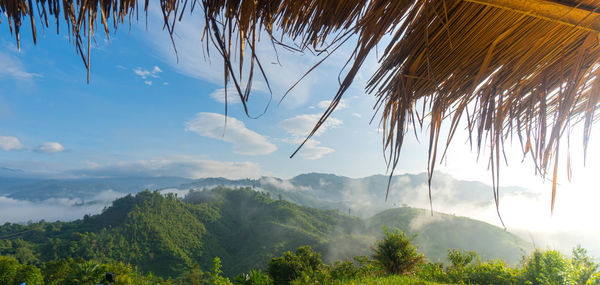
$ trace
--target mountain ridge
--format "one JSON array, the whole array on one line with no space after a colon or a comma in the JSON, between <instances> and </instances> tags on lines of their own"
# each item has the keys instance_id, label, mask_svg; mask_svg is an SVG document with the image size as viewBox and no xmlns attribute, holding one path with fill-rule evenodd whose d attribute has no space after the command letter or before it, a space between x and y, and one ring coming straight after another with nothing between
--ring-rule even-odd
<instances>
[{"instance_id":1,"label":"mountain ridge","mask_svg":"<svg viewBox=\"0 0 600 285\"><path fill-rule=\"evenodd\" d=\"M204 269L210 268L213 257L221 257L226 275L233 276L253 268L260 268L271 258L279 256L286 250L295 250L298 246L309 245L322 254L328 262L356 255L369 255L372 243L382 235L381 224L387 224L390 229L401 227L382 220L362 220L335 210L320 210L273 198L269 193L255 191L250 188L233 189L219 187L210 190L190 192L184 199L178 198L173 194L145 191L118 199L100 214L88 216L72 222L40 222L29 225L7 224L0 226L0 236L19 235L15 240L0 240L0 255L14 255L24 264L70 257L77 258L130 262L146 272L151 271L162 276L176 276L190 269L197 263ZM430 244L423 244L423 249L434 261L445 255L446 249L431 248ZM448 216L451 221L463 221L474 228L483 222ZM490 235L493 241L512 234L500 231ZM511 255L519 246L528 247L527 243L521 240L520 244L502 245L511 247ZM392 214L409 224L416 218ZM519 256L498 256L510 262ZM433 232L426 235L447 235L445 232ZM463 236L475 236L482 233L474 231ZM490 225L488 231L498 228ZM479 248L464 248L471 250L483 250ZM414 242L419 245L419 239ZM452 239L458 238L455 234Z\"/></svg>"}]
</instances>

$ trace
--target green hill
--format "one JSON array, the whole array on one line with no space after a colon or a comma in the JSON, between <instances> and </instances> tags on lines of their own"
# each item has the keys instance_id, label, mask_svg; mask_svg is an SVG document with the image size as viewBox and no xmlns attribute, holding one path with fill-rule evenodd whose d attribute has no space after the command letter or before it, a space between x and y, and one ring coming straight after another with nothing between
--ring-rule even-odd
<instances>
[{"instance_id":1,"label":"green hill","mask_svg":"<svg viewBox=\"0 0 600 285\"><path fill-rule=\"evenodd\" d=\"M234 190L218 187L212 190L191 192L182 200L171 194L163 195L158 192L143 191L134 196L129 195L115 201L99 215L87 216L74 222L41 222L28 225L6 224L0 227L0 255L14 255L20 262L35 264L66 257L90 259L101 261L122 261L136 265L144 272L151 271L161 276L179 276L198 263L202 269L208 269L215 255L221 258L226 276L234 276L253 268L261 268L273 257L281 256L283 252L307 245L322 253L328 262L345 257L370 253L370 247L381 232L381 226L397 227L410 233L419 232L417 242L425 254L435 259L446 253L447 248L456 247L476 250L487 257L504 257L508 260L513 260L521 254L520 247L524 242L494 226L464 218L442 215L438 215L443 222L418 229L410 226L421 218L421 210L405 208L386 211L368 220L363 220L343 214L336 210L319 210L272 198L265 194L246 188ZM491 246L503 248L503 251L486 251Z\"/></svg>"},{"instance_id":2,"label":"green hill","mask_svg":"<svg viewBox=\"0 0 600 285\"><path fill-rule=\"evenodd\" d=\"M476 251L484 259L502 259L510 264L517 264L524 253L532 249L530 245L518 237L496 226L469 218L437 213L432 216L427 210L404 207L384 211L367 220L368 228L375 233L385 225L389 230L398 229L405 232L409 235L416 235L414 242L430 261L446 261L447 250L453 248Z\"/></svg>"}]
</instances>

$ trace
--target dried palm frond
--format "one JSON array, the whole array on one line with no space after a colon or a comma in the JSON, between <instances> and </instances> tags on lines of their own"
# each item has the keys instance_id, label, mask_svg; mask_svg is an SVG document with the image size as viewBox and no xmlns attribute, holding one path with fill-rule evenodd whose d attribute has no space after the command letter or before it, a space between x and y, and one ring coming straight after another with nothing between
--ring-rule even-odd
<instances>
[{"instance_id":1,"label":"dried palm frond","mask_svg":"<svg viewBox=\"0 0 600 285\"><path fill-rule=\"evenodd\" d=\"M332 113L351 84L370 52L388 35L389 42L381 56L379 68L368 81L367 92L377 97L376 109L381 111L381 121L384 131L383 144L391 177L400 159L400 152L408 126L422 125L425 117L430 116L430 133L428 162L429 182L439 159L440 133L442 121L450 122L450 131L442 142L447 149L462 118L466 118L471 141L476 143L478 153L485 146L489 147L496 206L499 207L499 172L504 142L510 135L517 134L525 154L531 157L537 174L545 176L550 162L553 169L552 210L554 206L561 136L566 132L568 137L573 119L584 121L584 148L586 150L592 124L598 117L596 111L600 104L600 0L565 1L553 0L302 0L160 0L164 26L172 37L176 24L187 10L191 12L199 5L203 11L206 49L212 44L224 59L224 83L233 82L246 112L255 66L269 85L255 49L262 30L275 45L300 52L308 50L317 54L334 51L350 37L357 37L357 43L348 63L349 67L330 105L307 138L311 137ZM66 23L89 74L89 48L99 18L108 37L110 17L114 29L127 18L131 19L142 1L127 0L0 0L0 9L6 17L18 43L23 19L30 18L34 43L36 39L36 18L48 27L48 15L54 15L58 29L58 22ZM293 41L295 45L286 45L274 35ZM232 54L239 54L239 67L232 63ZM247 47L251 59L243 60ZM146 0L142 7L146 12L150 3ZM243 77L244 64L251 66ZM417 102L424 102L422 110L417 109ZM87 36L87 54L82 50ZM570 153L567 168L570 173Z\"/></svg>"}]
</instances>

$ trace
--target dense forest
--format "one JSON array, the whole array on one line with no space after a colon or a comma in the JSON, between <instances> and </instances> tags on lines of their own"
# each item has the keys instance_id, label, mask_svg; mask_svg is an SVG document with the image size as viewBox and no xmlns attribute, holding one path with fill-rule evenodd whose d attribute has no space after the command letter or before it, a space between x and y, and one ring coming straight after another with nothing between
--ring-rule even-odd
<instances>
[{"instance_id":1,"label":"dense forest","mask_svg":"<svg viewBox=\"0 0 600 285\"><path fill-rule=\"evenodd\" d=\"M101 282L103 272L116 272L123 284L152 284L160 282L188 283L195 278L202 284L243 278L273 280L272 272L267 274L275 260L283 261L303 252L312 256L318 266L305 273L303 279L325 278L330 281L339 277L376 276L382 272L370 260L375 243L386 236L381 227L406 232L406 237L415 244L430 266L424 271L440 275L455 263L448 253L448 249L456 249L475 263L512 268L530 248L527 243L497 227L465 218L439 214L426 223L421 220L428 215L425 211L406 207L388 210L368 219L360 219L337 210L321 210L297 205L249 188L233 189L218 187L211 190L191 191L184 197L145 191L116 200L99 215L88 216L73 222L39 222L26 225L7 223L0 228L0 264L1 284L11 284L2 280L44 280L45 284L68 284L84 271L93 282ZM448 278L425 276L423 280L449 282ZM286 276L288 283L301 276ZM344 270L355 273L331 273L337 270ZM502 261L485 262L502 257ZM476 258L473 249L480 253ZM26 284L42 284L31 281Z\"/></svg>"}]
</instances>

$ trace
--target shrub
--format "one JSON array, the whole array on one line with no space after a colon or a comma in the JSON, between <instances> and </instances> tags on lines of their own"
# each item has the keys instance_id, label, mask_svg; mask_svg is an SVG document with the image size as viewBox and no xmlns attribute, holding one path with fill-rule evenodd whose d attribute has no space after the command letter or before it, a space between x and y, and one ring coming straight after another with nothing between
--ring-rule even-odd
<instances>
[{"instance_id":1,"label":"shrub","mask_svg":"<svg viewBox=\"0 0 600 285\"><path fill-rule=\"evenodd\" d=\"M528 284L565 284L570 283L568 271L570 271L568 267L570 266L569 261L561 254L558 251L550 250L543 252L537 250L532 253L532 255L525 259L523 267L523 277Z\"/></svg>"},{"instance_id":2,"label":"shrub","mask_svg":"<svg viewBox=\"0 0 600 285\"><path fill-rule=\"evenodd\" d=\"M320 254L312 251L310 246L304 246L297 249L295 253L289 251L285 252L283 256L278 258L273 258L268 264L268 273L273 278L274 284L288 284L293 280L301 276L303 272L308 275L312 275L315 271L319 271L324 266Z\"/></svg>"},{"instance_id":3,"label":"shrub","mask_svg":"<svg viewBox=\"0 0 600 285\"><path fill-rule=\"evenodd\" d=\"M232 285L232 284L228 278L221 276L222 272L221 267L221 260L217 257L216 256L213 260L213 266L211 270L208 274L209 276L209 284L220 285Z\"/></svg>"},{"instance_id":4,"label":"shrub","mask_svg":"<svg viewBox=\"0 0 600 285\"><path fill-rule=\"evenodd\" d=\"M246 285L269 285L273 283L269 275L268 275L264 273L260 270L256 270L252 269L249 274L241 274L235 277L234 282L235 284Z\"/></svg>"},{"instance_id":5,"label":"shrub","mask_svg":"<svg viewBox=\"0 0 600 285\"><path fill-rule=\"evenodd\" d=\"M438 282L445 283L449 283L449 278L446 272L442 263L426 263L419 267L419 268L416 272L416 274L419 279Z\"/></svg>"},{"instance_id":6,"label":"shrub","mask_svg":"<svg viewBox=\"0 0 600 285\"><path fill-rule=\"evenodd\" d=\"M448 251L447 258L450 263L453 267L463 267L469 265L467 264L471 264L477 255L478 254L474 251L470 251L454 249L449 249Z\"/></svg>"},{"instance_id":7,"label":"shrub","mask_svg":"<svg viewBox=\"0 0 600 285\"><path fill-rule=\"evenodd\" d=\"M417 266L423 264L424 260L424 256L422 254L418 253L416 247L411 244L410 240L406 237L404 232L400 232L397 230L393 233L391 233L384 227L385 236L382 240L378 241L373 249L374 253L372 257L383 271L388 274L407 274L412 273Z\"/></svg>"}]
</instances>

